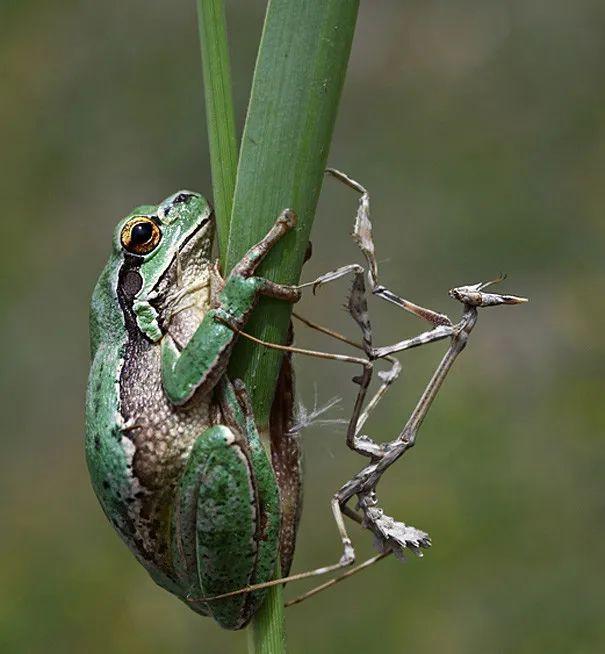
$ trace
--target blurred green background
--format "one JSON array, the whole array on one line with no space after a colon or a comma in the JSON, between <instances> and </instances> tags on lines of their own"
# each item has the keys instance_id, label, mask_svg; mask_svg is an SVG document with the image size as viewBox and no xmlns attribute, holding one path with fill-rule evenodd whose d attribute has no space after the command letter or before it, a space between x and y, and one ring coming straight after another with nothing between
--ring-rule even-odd
<instances>
[{"instance_id":1,"label":"blurred green background","mask_svg":"<svg viewBox=\"0 0 605 654\"><path fill-rule=\"evenodd\" d=\"M603 2L551 0L390 1L363 2L329 162L362 181L372 192L375 233L383 283L415 300L455 315L459 308L446 297L447 288L509 272L505 289L532 297L529 306L483 311L473 337L422 429L417 447L389 473L379 489L386 511L431 532L434 545L423 560L387 561L287 613L289 652L442 652L589 653L605 651L603 559L605 533L603 340L595 334L603 322L605 169L605 12ZM3 424L0 463L0 652L243 652L246 636L222 631L155 586L105 521L90 487L83 454L83 401L88 365L87 300L108 253L113 223L137 204L157 201L183 186L211 194L194 2L1 0L0 9L0 193L2 197L0 367ZM306 500L295 570L333 562L341 551L328 506L330 494L363 464L346 450L341 430L311 428L303 434L306 456ZM313 237L314 255L303 273L305 279L358 257L349 237L356 197L331 181L324 188ZM398 430L444 347L436 345L403 356L405 373L367 429L374 437L386 439ZM236 101L242 124L265 3L240 1L228 3ZM343 418L350 407L351 369L302 359L298 363L299 393L308 406L342 394L344 403L330 415ZM303 313L356 335L340 306L347 290L344 283L303 301ZM371 303L377 343L391 343L425 327L387 304ZM370 535L351 525L360 558L372 552ZM297 344L332 349L334 345L299 328Z\"/></svg>"}]
</instances>

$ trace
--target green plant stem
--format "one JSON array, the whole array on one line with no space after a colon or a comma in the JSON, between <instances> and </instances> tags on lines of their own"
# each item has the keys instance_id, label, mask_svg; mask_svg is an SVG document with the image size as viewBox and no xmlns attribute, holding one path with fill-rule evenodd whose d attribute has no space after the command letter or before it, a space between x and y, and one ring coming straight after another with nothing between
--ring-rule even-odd
<instances>
[{"instance_id":1,"label":"green plant stem","mask_svg":"<svg viewBox=\"0 0 605 654\"><path fill-rule=\"evenodd\" d=\"M300 218L296 231L286 236L267 258L259 272L270 279L284 283L298 283L314 216L349 57L359 4L358 0L307 0L303 2L288 0L269 0L253 81L250 102L241 145L227 254L223 272L228 273L250 247L264 236L279 213L285 208L293 208ZM251 394L257 423L261 429L266 428L281 360L280 354L239 339L231 360L230 375L244 380ZM282 586L269 589L267 599L253 620L250 630L250 651L256 654L279 654L285 651ZM284 343L292 309L282 301L262 299L247 326L247 331L266 341Z\"/></svg>"},{"instance_id":2,"label":"green plant stem","mask_svg":"<svg viewBox=\"0 0 605 654\"><path fill-rule=\"evenodd\" d=\"M222 0L197 0L198 22L205 93L206 117L209 143L214 205L218 235L219 250L222 261L227 250L237 163L237 142L234 123L234 116L226 25L225 7Z\"/></svg>"},{"instance_id":3,"label":"green plant stem","mask_svg":"<svg viewBox=\"0 0 605 654\"><path fill-rule=\"evenodd\" d=\"M248 646L249 654L280 654L286 651L286 645L284 625L284 608L283 593L280 585L269 589L266 598L248 629ZM279 565L277 572L279 576Z\"/></svg>"},{"instance_id":4,"label":"green plant stem","mask_svg":"<svg viewBox=\"0 0 605 654\"><path fill-rule=\"evenodd\" d=\"M346 71L358 9L358 0L308 0L301 2L286 0L270 0L268 7L254 75L250 102L241 145L225 271L229 271L252 244L260 240L283 209L289 207L295 210L299 219L297 229L276 246L259 269L261 275L283 283L297 283L307 247ZM231 376L243 378L251 393L257 422L261 427L267 424L282 355L239 338L230 369ZM282 301L263 298L247 326L247 331L264 340L283 344L292 308Z\"/></svg>"},{"instance_id":5,"label":"green plant stem","mask_svg":"<svg viewBox=\"0 0 605 654\"><path fill-rule=\"evenodd\" d=\"M236 177L235 168L237 145L234 126L225 15L222 0L197 0L204 79L215 210L218 228L219 250L226 274L254 243L260 241L283 208L291 207L297 212L299 221L295 232L288 235L270 254L260 270L265 277L284 283L296 283L299 278L319 194L350 51L360 0L269 0L256 66ZM240 339L231 360L230 375L244 380L251 394L257 423L261 429L266 429L282 355ZM282 588L277 586L268 591L267 599L254 619L249 633L250 651L259 654L279 654L285 651ZM292 308L282 302L263 299L246 329L258 337L273 342L284 342Z\"/></svg>"}]
</instances>

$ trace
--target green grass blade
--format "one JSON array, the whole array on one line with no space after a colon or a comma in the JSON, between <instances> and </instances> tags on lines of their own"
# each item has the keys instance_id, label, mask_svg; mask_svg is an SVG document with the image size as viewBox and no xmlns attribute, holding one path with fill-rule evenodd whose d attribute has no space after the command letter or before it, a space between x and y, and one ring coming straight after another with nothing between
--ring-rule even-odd
<instances>
[{"instance_id":1,"label":"green grass blade","mask_svg":"<svg viewBox=\"0 0 605 654\"><path fill-rule=\"evenodd\" d=\"M198 9L215 209L219 236L219 247L225 275L238 262L249 247L260 240L283 209L291 206L297 213L299 221L296 231L286 237L267 258L259 272L271 279L285 283L297 283L300 274L322 181L357 17L359 0L308 0L301 2L270 0L258 54L236 178L234 174L237 148L234 125L224 7L221 0L198 0ZM257 423L266 428L281 359L280 354L256 347L241 338L232 357L230 376L242 378L251 392ZM285 651L282 589L278 586L269 590L267 599L251 625L250 649L257 654L279 654ZM284 342L291 308L282 302L263 299L247 327L250 332L267 341Z\"/></svg>"},{"instance_id":2,"label":"green grass blade","mask_svg":"<svg viewBox=\"0 0 605 654\"><path fill-rule=\"evenodd\" d=\"M288 206L297 212L299 221L296 231L288 235L270 254L259 272L269 278L286 284L298 281L311 230L350 52L359 4L358 0L308 0L301 2L286 0L270 0L268 7L255 70L249 107L241 145L228 247L224 270L228 272L241 258L248 248L263 237L279 213ZM243 379L251 393L257 422L260 428L266 428L282 355L240 339L231 359L230 376ZM280 654L285 651L282 587L277 586L268 590L268 597L250 626L250 651L256 654ZM263 340L281 343L285 339L291 308L281 301L262 299L246 329Z\"/></svg>"},{"instance_id":3,"label":"green grass blade","mask_svg":"<svg viewBox=\"0 0 605 654\"><path fill-rule=\"evenodd\" d=\"M202 63L205 93L206 115L209 143L213 192L213 199L218 235L219 251L223 260L227 247L237 164L237 142L234 124L234 116L226 25L225 8L222 0L197 0L199 33L202 55Z\"/></svg>"},{"instance_id":4,"label":"green grass blade","mask_svg":"<svg viewBox=\"0 0 605 654\"><path fill-rule=\"evenodd\" d=\"M286 0L270 0L268 8L253 81L250 103L241 145L225 271L229 271L250 246L265 234L281 210L289 206L297 212L299 221L296 232L288 235L271 253L261 268L262 275L284 283L297 283L300 274L322 181L338 105L345 76L358 9L358 0L308 0L301 2ZM266 425L279 368L281 355L240 339L232 359L230 375L243 378L251 392L257 420L260 426ZM281 301L263 299L247 327L248 331L263 339L274 342L284 342L291 308Z\"/></svg>"}]
</instances>

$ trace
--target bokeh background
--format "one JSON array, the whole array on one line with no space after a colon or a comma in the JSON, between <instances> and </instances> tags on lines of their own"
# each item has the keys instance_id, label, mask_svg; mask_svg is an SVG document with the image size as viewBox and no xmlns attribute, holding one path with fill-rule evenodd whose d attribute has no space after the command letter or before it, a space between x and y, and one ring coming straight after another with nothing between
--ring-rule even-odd
<instances>
[{"instance_id":1,"label":"bokeh background","mask_svg":"<svg viewBox=\"0 0 605 654\"><path fill-rule=\"evenodd\" d=\"M423 560L387 561L287 613L290 652L594 653L605 650L603 561L605 530L603 367L603 253L605 190L605 7L602 2L551 0L364 1L329 161L369 186L383 282L411 298L455 315L458 308L445 294L449 287L509 272L506 289L532 297L529 306L485 310L465 352L421 431L418 446L387 475L379 490L387 511L431 532L434 545ZM245 652L245 635L224 632L155 586L108 526L90 487L83 455L83 401L88 362L87 314L90 291L107 256L113 224L134 205L157 201L182 186L211 194L194 2L59 0L3 0L0 6L0 113L1 275L0 652ZM345 449L341 427L306 430L306 499L295 569L299 570L334 561L341 552L328 505L330 494L363 463ZM314 255L303 274L305 278L358 257L349 237L356 198L331 181L325 184L313 237ZM436 345L403 356L405 375L368 426L369 434L386 439L398 430L444 348ZM243 120L265 3L229 2L234 83L240 126ZM298 361L299 394L308 407L340 394L344 402L329 417L344 418L351 403L351 370L334 364ZM346 291L344 283L303 302L304 313L355 335L340 307ZM424 327L387 305L374 302L371 308L378 343L390 343ZM350 526L360 557L372 553L370 535ZM334 347L301 327L296 338L301 345Z\"/></svg>"}]
</instances>

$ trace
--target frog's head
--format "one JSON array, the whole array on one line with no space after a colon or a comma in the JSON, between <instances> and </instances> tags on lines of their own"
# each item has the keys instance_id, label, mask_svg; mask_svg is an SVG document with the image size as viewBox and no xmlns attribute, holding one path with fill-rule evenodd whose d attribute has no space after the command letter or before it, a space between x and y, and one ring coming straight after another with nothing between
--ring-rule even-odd
<instances>
[{"instance_id":1,"label":"frog's head","mask_svg":"<svg viewBox=\"0 0 605 654\"><path fill-rule=\"evenodd\" d=\"M187 191L180 191L169 197L157 206L142 206L137 208L117 225L114 235L114 255L121 263L116 281L117 298L127 319L135 322L139 330L152 341L158 341L162 335L162 315L176 291L194 282L203 265L207 265L211 253L214 225L212 210L208 203L201 195Z\"/></svg>"}]
</instances>

